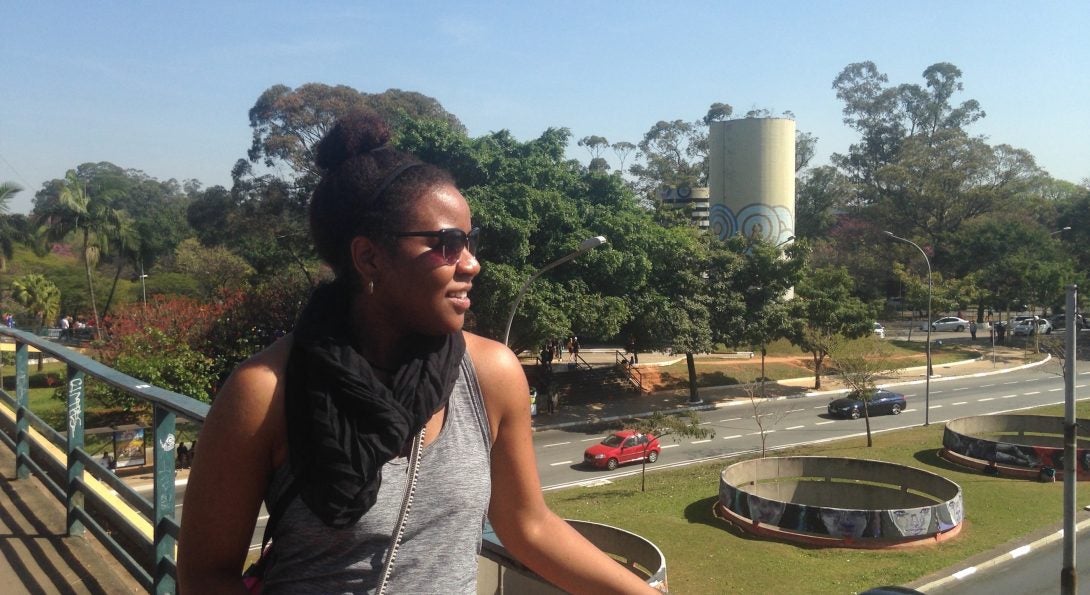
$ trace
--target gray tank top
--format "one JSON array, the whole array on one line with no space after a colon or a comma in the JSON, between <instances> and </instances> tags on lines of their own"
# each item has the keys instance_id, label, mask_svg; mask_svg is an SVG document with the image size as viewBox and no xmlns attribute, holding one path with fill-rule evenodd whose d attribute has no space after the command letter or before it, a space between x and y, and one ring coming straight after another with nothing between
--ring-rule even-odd
<instances>
[{"instance_id":1,"label":"gray tank top","mask_svg":"<svg viewBox=\"0 0 1090 595\"><path fill-rule=\"evenodd\" d=\"M476 593L477 561L490 494L490 429L474 369L467 353L462 360L461 371L448 404L445 421L437 439L423 449L415 494L388 587L389 593ZM263 584L263 593L372 593L378 585L383 562L403 499L408 478L407 458L401 457L386 464L382 470L382 481L376 503L355 525L338 530L324 525L297 496L288 507L275 530ZM287 462L275 471L265 496L267 510L273 510L293 477Z\"/></svg>"}]
</instances>

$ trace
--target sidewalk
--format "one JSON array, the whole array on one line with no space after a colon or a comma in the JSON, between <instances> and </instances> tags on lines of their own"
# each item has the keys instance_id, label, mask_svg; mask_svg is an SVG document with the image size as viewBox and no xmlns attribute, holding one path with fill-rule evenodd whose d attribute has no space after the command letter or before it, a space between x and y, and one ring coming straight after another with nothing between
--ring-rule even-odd
<instances>
[{"instance_id":1,"label":"sidewalk","mask_svg":"<svg viewBox=\"0 0 1090 595\"><path fill-rule=\"evenodd\" d=\"M688 389L668 390L641 394L619 391L611 392L574 402L562 402L558 410L550 414L540 404L532 423L535 431L568 427L601 425L615 423L628 418L646 416L658 411L666 413L693 410L702 411L748 402L748 396L743 385L701 387L698 392L702 403L690 405ZM959 377L1002 373L1043 364L1047 358L1032 362L1032 350L1029 362L1022 347L996 346L994 363L991 351L981 358L934 366L933 383ZM765 383L766 393L776 398L794 398L812 395L846 392L846 386L835 376L823 376L821 390L813 390L814 378L809 376ZM897 374L880 379L878 384L885 387L925 382L926 378L926 365L900 370ZM580 356L593 366L614 365L617 348L581 349ZM641 353L637 368L645 369L684 361L684 355L670 355L662 353ZM698 360L723 358L715 355L698 355ZM755 356L745 362L759 362L759 356Z\"/></svg>"}]
</instances>

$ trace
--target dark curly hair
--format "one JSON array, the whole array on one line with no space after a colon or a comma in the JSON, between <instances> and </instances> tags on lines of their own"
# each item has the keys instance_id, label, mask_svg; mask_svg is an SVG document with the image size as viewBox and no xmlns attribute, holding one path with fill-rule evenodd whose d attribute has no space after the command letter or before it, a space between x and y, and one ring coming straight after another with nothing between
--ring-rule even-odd
<instances>
[{"instance_id":1,"label":"dark curly hair","mask_svg":"<svg viewBox=\"0 0 1090 595\"><path fill-rule=\"evenodd\" d=\"M385 242L389 233L400 231L414 203L429 189L440 184L455 184L449 172L388 146L391 131L385 121L371 109L358 109L339 119L316 146L316 163L323 173L311 200L309 211L311 233L319 255L341 277L351 271L350 245L353 237L362 236Z\"/></svg>"}]
</instances>

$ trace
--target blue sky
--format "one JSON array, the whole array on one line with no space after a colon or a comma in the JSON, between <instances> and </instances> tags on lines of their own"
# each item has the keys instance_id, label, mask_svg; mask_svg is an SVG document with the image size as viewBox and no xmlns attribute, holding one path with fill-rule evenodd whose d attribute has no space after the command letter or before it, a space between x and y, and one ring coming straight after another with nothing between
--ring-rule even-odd
<instances>
[{"instance_id":1,"label":"blue sky","mask_svg":"<svg viewBox=\"0 0 1090 595\"><path fill-rule=\"evenodd\" d=\"M1005 1L825 2L593 2L274 2L27 2L0 0L5 26L0 41L0 181L13 181L27 188L12 201L12 212L28 212L41 184L86 161L106 161L162 179L199 179L204 185L229 184L231 165L247 151L251 137L247 113L260 93L273 84L344 84L369 93L397 87L434 96L476 136L505 128L524 141L538 136L548 127L568 127L574 135L569 155L586 163L589 155L573 141L592 134L636 143L657 120L698 120L713 102L731 103L737 115L755 107L795 113L799 129L818 136L816 166L857 139L842 122L841 106L830 84L847 64L871 59L895 83L923 83L921 72L934 62L951 62L962 70L965 90L955 100L978 99L988 116L969 131L1029 151L1052 176L1078 183L1090 175L1090 3Z\"/></svg>"}]
</instances>

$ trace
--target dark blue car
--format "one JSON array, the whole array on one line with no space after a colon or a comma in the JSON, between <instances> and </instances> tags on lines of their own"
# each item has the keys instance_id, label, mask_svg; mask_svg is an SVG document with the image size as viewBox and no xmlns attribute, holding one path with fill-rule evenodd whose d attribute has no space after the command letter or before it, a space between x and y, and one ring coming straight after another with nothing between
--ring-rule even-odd
<instances>
[{"instance_id":1,"label":"dark blue car","mask_svg":"<svg viewBox=\"0 0 1090 595\"><path fill-rule=\"evenodd\" d=\"M846 396L831 401L828 406L828 412L830 416L858 419L868 413L874 415L886 413L896 415L906 408L906 400L903 394L883 389L874 389L870 393L865 412L863 398L858 391L853 391Z\"/></svg>"}]
</instances>

